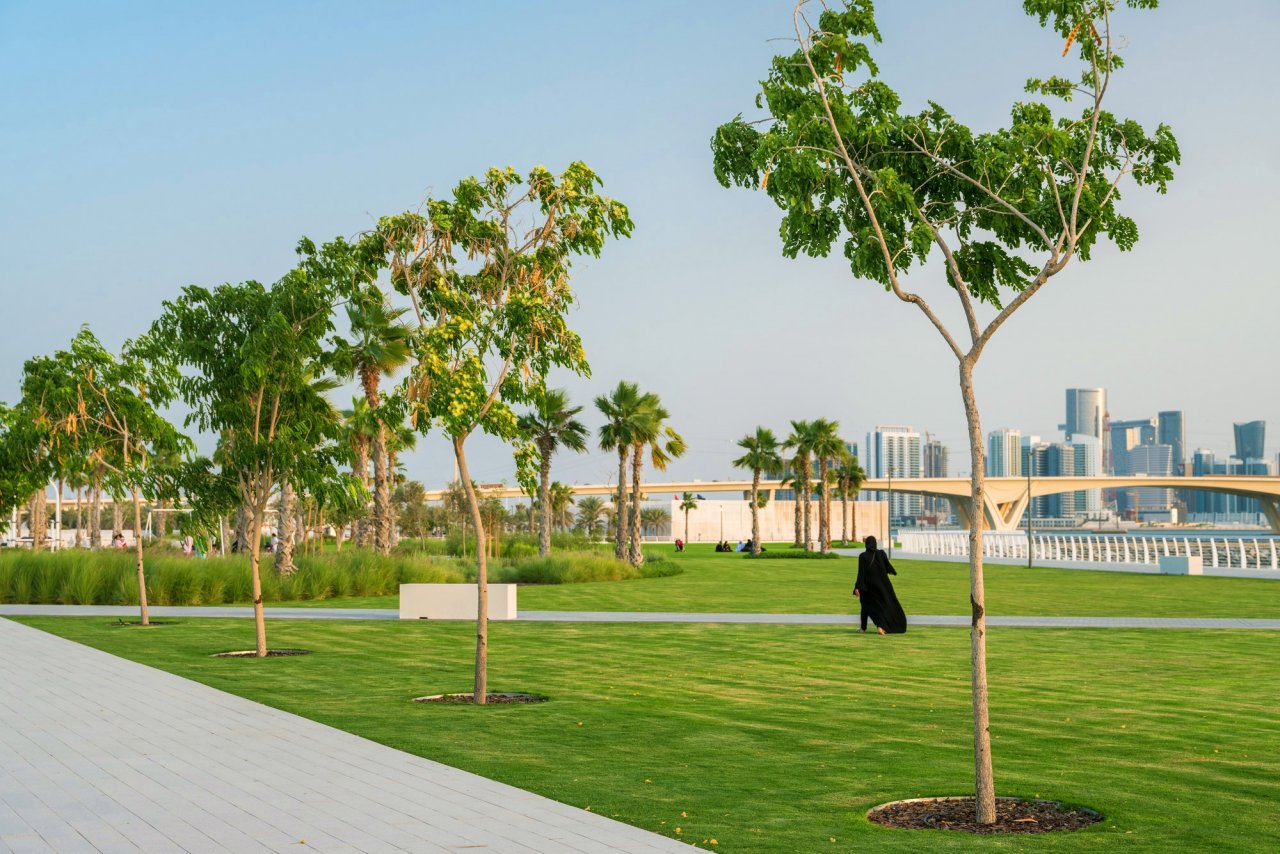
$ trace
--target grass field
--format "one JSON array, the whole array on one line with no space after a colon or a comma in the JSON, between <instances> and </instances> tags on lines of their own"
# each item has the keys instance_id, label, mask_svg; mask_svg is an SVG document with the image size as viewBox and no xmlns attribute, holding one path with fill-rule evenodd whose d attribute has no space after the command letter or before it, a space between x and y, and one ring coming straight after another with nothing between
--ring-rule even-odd
<instances>
[{"instance_id":1,"label":"grass field","mask_svg":"<svg viewBox=\"0 0 1280 854\"><path fill-rule=\"evenodd\" d=\"M665 556L685 571L672 577L550 586L521 586L518 607L529 610L823 613L857 612L850 592L857 565L853 558L825 561L751 561L738 554L716 554L708 544L676 555L664 548ZM989 565L985 571L988 613L995 615L1016 615L1280 618L1280 581L1261 579L1143 575L1075 570ZM895 560L899 575L892 580L908 614L968 614L968 564ZM326 607L398 607L398 596L277 603Z\"/></svg>"},{"instance_id":2,"label":"grass field","mask_svg":"<svg viewBox=\"0 0 1280 854\"><path fill-rule=\"evenodd\" d=\"M473 628L469 624L276 621L269 628L272 645L311 648L313 656L258 661L211 659L209 653L246 646L253 632L246 620L184 620L152 629L120 628L101 618L27 618L23 622L382 742L681 839L725 852L896 851L1274 851L1280 844L1280 736L1278 632L998 629L990 637L994 754L999 794L1050 797L1103 810L1106 822L1072 835L997 839L881 829L862 818L869 806L897 798L966 793L971 785L967 632L955 629L921 629L888 639L825 626L494 624L491 628L491 690L532 690L552 696L546 704L521 707L432 707L408 702L416 695L469 689Z\"/></svg>"}]
</instances>

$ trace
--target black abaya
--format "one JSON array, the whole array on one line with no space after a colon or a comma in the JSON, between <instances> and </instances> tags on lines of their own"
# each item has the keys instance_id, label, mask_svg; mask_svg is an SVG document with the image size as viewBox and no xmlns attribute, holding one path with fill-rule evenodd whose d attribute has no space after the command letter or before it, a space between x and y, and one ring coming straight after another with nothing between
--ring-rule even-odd
<instances>
[{"instance_id":1,"label":"black abaya","mask_svg":"<svg viewBox=\"0 0 1280 854\"><path fill-rule=\"evenodd\" d=\"M888 576L897 574L883 551L878 549L860 554L855 589L859 591L862 610L864 614L872 619L878 628L883 629L885 633L904 633L907 628L906 617Z\"/></svg>"}]
</instances>

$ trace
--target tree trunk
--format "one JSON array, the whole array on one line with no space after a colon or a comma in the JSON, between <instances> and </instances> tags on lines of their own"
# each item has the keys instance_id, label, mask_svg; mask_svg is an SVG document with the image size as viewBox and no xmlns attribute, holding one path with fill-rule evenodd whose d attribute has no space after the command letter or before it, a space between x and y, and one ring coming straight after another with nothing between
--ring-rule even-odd
<instances>
[{"instance_id":1,"label":"tree trunk","mask_svg":"<svg viewBox=\"0 0 1280 854\"><path fill-rule=\"evenodd\" d=\"M162 542L167 535L167 503L164 499L157 502L156 532L157 539Z\"/></svg>"},{"instance_id":2,"label":"tree trunk","mask_svg":"<svg viewBox=\"0 0 1280 854\"><path fill-rule=\"evenodd\" d=\"M390 499L385 447L386 441L386 428L379 417L374 437L373 455L374 471L374 547L381 554L388 554L390 550Z\"/></svg>"},{"instance_id":3,"label":"tree trunk","mask_svg":"<svg viewBox=\"0 0 1280 854\"><path fill-rule=\"evenodd\" d=\"M800 485L797 479L797 475L793 473L792 486L794 494L794 546L798 547L802 546L802 524L801 517L802 503L800 491Z\"/></svg>"},{"instance_id":4,"label":"tree trunk","mask_svg":"<svg viewBox=\"0 0 1280 854\"><path fill-rule=\"evenodd\" d=\"M540 447L540 473L539 496L540 507L539 544L539 555L544 558L550 554L550 536L551 516L550 489L550 471L551 457L550 448Z\"/></svg>"},{"instance_id":5,"label":"tree trunk","mask_svg":"<svg viewBox=\"0 0 1280 854\"><path fill-rule=\"evenodd\" d=\"M829 512L830 504L827 477L827 460L821 456L818 461L820 485L819 503L818 547L820 552L828 552L830 547L830 525Z\"/></svg>"},{"instance_id":6,"label":"tree trunk","mask_svg":"<svg viewBox=\"0 0 1280 854\"><path fill-rule=\"evenodd\" d=\"M638 445L633 450L633 470L630 527L630 538L629 559L632 565L638 567L642 565L644 561L641 544L640 493L641 474L643 463L643 446Z\"/></svg>"},{"instance_id":7,"label":"tree trunk","mask_svg":"<svg viewBox=\"0 0 1280 854\"><path fill-rule=\"evenodd\" d=\"M41 488L31 499L29 515L29 526L31 533L34 552L42 551L46 544L47 528L47 493L45 488Z\"/></svg>"},{"instance_id":8,"label":"tree trunk","mask_svg":"<svg viewBox=\"0 0 1280 854\"><path fill-rule=\"evenodd\" d=\"M260 567L261 545L261 535L254 535L249 543L256 636L256 656L264 659L267 655L267 647ZM254 532L260 532L266 508L265 498L259 507L245 508L246 523Z\"/></svg>"},{"instance_id":9,"label":"tree trunk","mask_svg":"<svg viewBox=\"0 0 1280 854\"><path fill-rule=\"evenodd\" d=\"M465 437L455 437L453 441L455 456L468 501L472 522L475 527L477 540L477 612L476 645L473 699L476 704L487 704L487 566L485 551L485 537L478 499L472 484L466 462L464 448Z\"/></svg>"},{"instance_id":10,"label":"tree trunk","mask_svg":"<svg viewBox=\"0 0 1280 854\"><path fill-rule=\"evenodd\" d=\"M618 489L615 504L614 534L615 540L615 559L622 560L626 558L626 542L625 538L627 527L626 523L627 515L626 509L627 455L629 448L621 445L618 450L619 458Z\"/></svg>"},{"instance_id":11,"label":"tree trunk","mask_svg":"<svg viewBox=\"0 0 1280 854\"><path fill-rule=\"evenodd\" d=\"M689 541L689 516L690 508L686 507L684 511L685 520L685 527L684 538L687 545Z\"/></svg>"},{"instance_id":12,"label":"tree trunk","mask_svg":"<svg viewBox=\"0 0 1280 854\"><path fill-rule=\"evenodd\" d=\"M122 532L123 526L123 519L119 496L114 494L111 496L112 510L112 527L113 535L118 532Z\"/></svg>"},{"instance_id":13,"label":"tree trunk","mask_svg":"<svg viewBox=\"0 0 1280 854\"><path fill-rule=\"evenodd\" d=\"M96 482L91 486L92 494L89 523L89 548L98 550L101 546L101 484Z\"/></svg>"},{"instance_id":14,"label":"tree trunk","mask_svg":"<svg viewBox=\"0 0 1280 854\"><path fill-rule=\"evenodd\" d=\"M234 519L234 529L233 550L237 552L242 552L246 550L250 550L250 544L247 535L247 530L249 526L248 514L245 507L241 506L236 511Z\"/></svg>"},{"instance_id":15,"label":"tree trunk","mask_svg":"<svg viewBox=\"0 0 1280 854\"><path fill-rule=\"evenodd\" d=\"M761 469L755 468L753 472L753 481L751 495L752 527L752 554L757 555L761 553L760 533L758 512L759 508L759 487L761 476Z\"/></svg>"},{"instance_id":16,"label":"tree trunk","mask_svg":"<svg viewBox=\"0 0 1280 854\"><path fill-rule=\"evenodd\" d=\"M805 456L803 460L803 513L803 548L808 552L812 547L811 500L811 466L809 458Z\"/></svg>"},{"instance_id":17,"label":"tree trunk","mask_svg":"<svg viewBox=\"0 0 1280 854\"><path fill-rule=\"evenodd\" d=\"M850 487L848 483L844 483L841 489L842 533L842 542L847 546L850 542L848 536L848 494Z\"/></svg>"},{"instance_id":18,"label":"tree trunk","mask_svg":"<svg viewBox=\"0 0 1280 854\"><path fill-rule=\"evenodd\" d=\"M274 557L274 570L283 575L293 575L296 570L293 561L295 526L296 522L295 511L296 498L293 487L287 480L281 486L278 505L278 543Z\"/></svg>"},{"instance_id":19,"label":"tree trunk","mask_svg":"<svg viewBox=\"0 0 1280 854\"><path fill-rule=\"evenodd\" d=\"M971 363L960 362L960 381L969 435L971 456L970 565L972 702L973 711L975 784L977 821L982 824L994 823L996 815L989 721L988 688L986 658L986 623L983 569L984 477L985 466L980 419L974 389Z\"/></svg>"},{"instance_id":20,"label":"tree trunk","mask_svg":"<svg viewBox=\"0 0 1280 854\"><path fill-rule=\"evenodd\" d=\"M82 514L82 509L83 487L77 487L76 494L76 528L74 542L74 546L78 548L82 547L84 540L84 518Z\"/></svg>"},{"instance_id":21,"label":"tree trunk","mask_svg":"<svg viewBox=\"0 0 1280 854\"><path fill-rule=\"evenodd\" d=\"M133 487L133 506L135 541L135 548L141 624L147 626L149 622L143 548L140 532L141 528L141 500L138 488Z\"/></svg>"},{"instance_id":22,"label":"tree trunk","mask_svg":"<svg viewBox=\"0 0 1280 854\"><path fill-rule=\"evenodd\" d=\"M337 524L335 527L335 549L336 553L341 553L343 541L343 537L345 528L345 524Z\"/></svg>"},{"instance_id":23,"label":"tree trunk","mask_svg":"<svg viewBox=\"0 0 1280 854\"><path fill-rule=\"evenodd\" d=\"M389 545L392 550L398 547L399 541L401 535L399 515L393 506L388 504ZM390 484L394 485L396 481L396 453L388 447L386 455L388 479Z\"/></svg>"},{"instance_id":24,"label":"tree trunk","mask_svg":"<svg viewBox=\"0 0 1280 854\"><path fill-rule=\"evenodd\" d=\"M226 557L229 535L228 524L225 516L219 518L219 552L221 556Z\"/></svg>"}]
</instances>

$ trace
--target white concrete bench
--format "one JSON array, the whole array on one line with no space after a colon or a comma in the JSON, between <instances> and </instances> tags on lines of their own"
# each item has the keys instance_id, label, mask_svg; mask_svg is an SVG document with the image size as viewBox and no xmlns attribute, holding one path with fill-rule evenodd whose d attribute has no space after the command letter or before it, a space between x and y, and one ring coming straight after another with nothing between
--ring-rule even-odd
<instances>
[{"instance_id":1,"label":"white concrete bench","mask_svg":"<svg viewBox=\"0 0 1280 854\"><path fill-rule=\"evenodd\" d=\"M475 620L477 616L478 585L474 584L400 584L400 619ZM517 584L488 584L488 616L490 620L513 620L517 618Z\"/></svg>"},{"instance_id":2,"label":"white concrete bench","mask_svg":"<svg viewBox=\"0 0 1280 854\"><path fill-rule=\"evenodd\" d=\"M1186 575L1203 575L1203 559L1199 556L1179 555L1160 556L1159 565L1161 574Z\"/></svg>"}]
</instances>

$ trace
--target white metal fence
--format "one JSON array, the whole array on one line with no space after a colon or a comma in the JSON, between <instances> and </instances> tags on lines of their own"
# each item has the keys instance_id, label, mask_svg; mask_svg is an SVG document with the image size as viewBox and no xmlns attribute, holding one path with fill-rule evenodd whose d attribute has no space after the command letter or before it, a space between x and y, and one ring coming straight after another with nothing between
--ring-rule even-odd
<instances>
[{"instance_id":1,"label":"white metal fence","mask_svg":"<svg viewBox=\"0 0 1280 854\"><path fill-rule=\"evenodd\" d=\"M1176 536L1150 535L1064 534L1048 532L1031 534L1034 560L1111 564L1158 564L1161 556L1201 556L1205 568L1280 569L1280 537L1268 536L1249 537L1245 536L1180 535ZM969 535L967 531L900 531L898 535L901 551L928 556L967 556L969 551ZM984 533L983 557L1026 561L1028 548L1027 532L1002 532L988 531Z\"/></svg>"}]
</instances>

